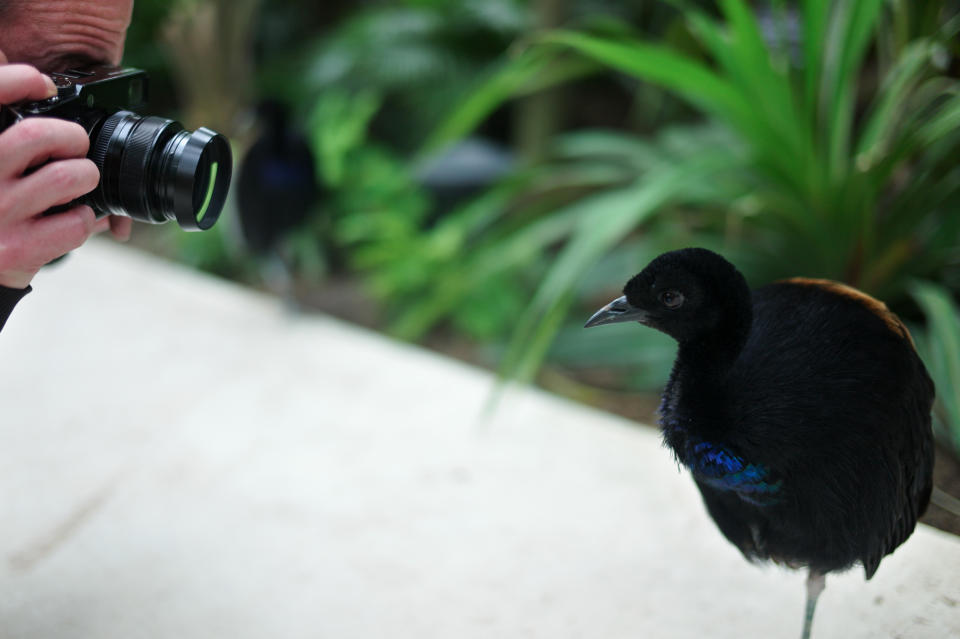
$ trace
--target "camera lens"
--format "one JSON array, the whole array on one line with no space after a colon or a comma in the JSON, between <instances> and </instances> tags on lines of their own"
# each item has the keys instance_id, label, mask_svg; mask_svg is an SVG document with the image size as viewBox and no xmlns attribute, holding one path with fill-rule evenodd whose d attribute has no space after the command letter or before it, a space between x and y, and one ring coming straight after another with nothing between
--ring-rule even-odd
<instances>
[{"instance_id":1,"label":"camera lens","mask_svg":"<svg viewBox=\"0 0 960 639\"><path fill-rule=\"evenodd\" d=\"M191 133L176 121L153 116L140 116L128 111L119 111L104 119L99 128L92 131L90 157L101 171L101 179L97 189L85 196L84 201L100 213L127 216L141 221L159 223L174 219L184 230L205 230L213 226L220 214L226 198L232 171L232 157L229 144L225 137L209 129L202 127Z\"/></svg>"}]
</instances>

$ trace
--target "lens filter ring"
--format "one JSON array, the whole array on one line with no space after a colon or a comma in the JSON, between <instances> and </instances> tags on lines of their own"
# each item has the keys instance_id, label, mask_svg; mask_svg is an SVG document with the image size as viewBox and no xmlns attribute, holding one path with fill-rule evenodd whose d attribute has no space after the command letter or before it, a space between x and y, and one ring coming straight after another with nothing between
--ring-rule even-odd
<instances>
[{"instance_id":1,"label":"lens filter ring","mask_svg":"<svg viewBox=\"0 0 960 639\"><path fill-rule=\"evenodd\" d=\"M186 230L206 230L213 226L221 212L228 192L232 171L232 155L229 143L225 137L205 127L201 127L192 133L182 132L170 141L166 155L170 160L162 179L167 188L165 199L170 203L179 225Z\"/></svg>"}]
</instances>

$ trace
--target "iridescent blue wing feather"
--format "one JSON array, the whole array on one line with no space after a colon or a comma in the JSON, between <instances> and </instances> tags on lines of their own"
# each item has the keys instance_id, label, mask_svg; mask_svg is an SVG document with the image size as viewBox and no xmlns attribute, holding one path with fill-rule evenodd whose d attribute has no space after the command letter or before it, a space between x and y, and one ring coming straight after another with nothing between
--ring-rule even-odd
<instances>
[{"instance_id":1,"label":"iridescent blue wing feather","mask_svg":"<svg viewBox=\"0 0 960 639\"><path fill-rule=\"evenodd\" d=\"M767 467L761 464L750 463L719 445L709 442L700 442L691 445L685 462L697 479L718 489L737 493L743 500L760 505L767 505L778 501L782 486L782 481L774 478Z\"/></svg>"}]
</instances>

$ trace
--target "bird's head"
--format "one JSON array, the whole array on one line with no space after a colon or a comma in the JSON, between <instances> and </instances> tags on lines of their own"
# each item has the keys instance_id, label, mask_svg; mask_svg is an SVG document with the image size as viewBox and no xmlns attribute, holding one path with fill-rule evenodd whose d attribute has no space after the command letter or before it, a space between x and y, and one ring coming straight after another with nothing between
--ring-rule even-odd
<instances>
[{"instance_id":1,"label":"bird's head","mask_svg":"<svg viewBox=\"0 0 960 639\"><path fill-rule=\"evenodd\" d=\"M628 321L635 321L666 333L681 343L690 343L712 336L740 341L749 329L751 315L749 287L737 269L720 255L701 248L688 248L662 254L651 262L646 268L628 281L623 290L624 294L599 310L588 320L585 327Z\"/></svg>"}]
</instances>

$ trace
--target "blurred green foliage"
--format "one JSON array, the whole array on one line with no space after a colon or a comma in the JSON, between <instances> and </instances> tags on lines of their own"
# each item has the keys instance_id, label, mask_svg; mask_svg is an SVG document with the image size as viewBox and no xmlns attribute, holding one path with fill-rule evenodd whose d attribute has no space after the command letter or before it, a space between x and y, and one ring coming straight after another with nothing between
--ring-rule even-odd
<instances>
[{"instance_id":1,"label":"blurred green foliage","mask_svg":"<svg viewBox=\"0 0 960 639\"><path fill-rule=\"evenodd\" d=\"M956 279L960 233L960 166L960 83L953 68L960 19L919 21L909 17L913 7L880 2L775 3L763 14L754 13L743 1L720 2L720 19L688 6L683 19L696 48L632 34L629 27L601 32L563 31L543 35L504 68L503 76L534 66L542 69L573 54L669 90L703 114L705 124L683 125L653 138L633 140L634 153L622 133L598 135L572 159L583 170L596 171L603 159L619 158L631 173L532 219L517 233L570 220L559 236L548 241L562 244L520 321L502 366L506 376L528 378L536 371L578 294L578 284L618 246L662 233L676 247L675 228L662 220L679 215L691 217L687 242L720 247L757 282L798 273L846 281L894 303L904 302L909 278ZM490 87L502 83L502 75L470 97L439 127L441 141L458 136L482 118ZM638 250L636 270L655 253ZM932 31L902 33L904 23ZM646 240L640 243L659 248L664 242ZM632 271L613 280L619 285Z\"/></svg>"},{"instance_id":2,"label":"blurred green foliage","mask_svg":"<svg viewBox=\"0 0 960 639\"><path fill-rule=\"evenodd\" d=\"M960 388L951 360L960 352L946 308L960 286L960 7L956 0L721 1L505 0L414 0L313 3L285 0L261 4L253 37L256 98L270 95L290 103L316 154L318 179L327 191L314 220L291 239L303 272L316 279L329 268L360 277L383 306L387 330L406 339L420 339L441 327L493 347L505 378L531 379L546 359L571 371L605 370L631 389L661 385L673 355L671 342L655 332L613 327L586 338L578 333L582 321L657 253L696 244L723 252L756 284L795 274L843 280L881 298L918 323L918 341L929 363L936 352L950 356L930 366L940 390ZM469 135L484 137L526 158L505 179L443 214L416 174L423 161ZM177 98L164 47L177 46L159 37L174 8L197 0L137 0L126 61L149 68L159 89ZM180 240L180 251L205 268L234 277L251 276L227 224L216 233ZM937 414L944 425L960 423L956 408L942 400ZM525 153L532 135L545 154Z\"/></svg>"},{"instance_id":3,"label":"blurred green foliage","mask_svg":"<svg viewBox=\"0 0 960 639\"><path fill-rule=\"evenodd\" d=\"M960 387L960 310L950 290L938 284L917 281L910 286L910 291L923 310L927 322L924 328L914 327L912 332L918 349L937 387L937 396L933 414L934 428L941 440L955 451L960 452L960 395L957 391Z\"/></svg>"}]
</instances>

